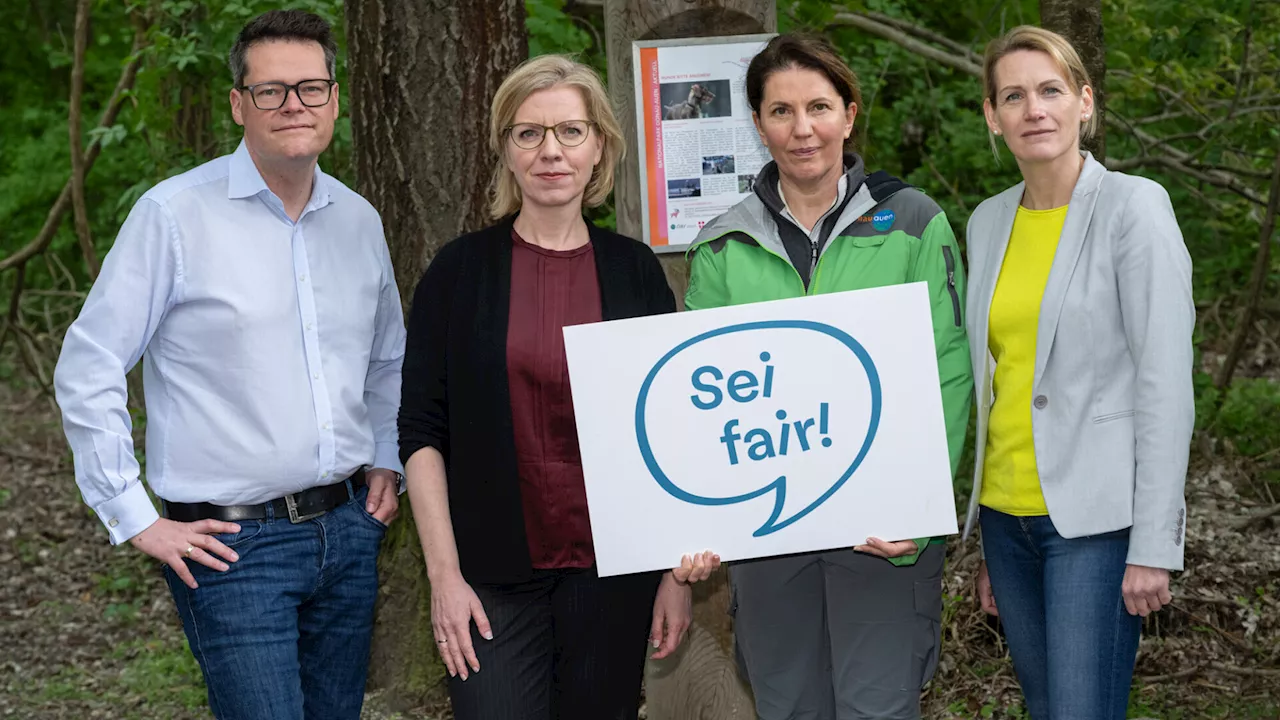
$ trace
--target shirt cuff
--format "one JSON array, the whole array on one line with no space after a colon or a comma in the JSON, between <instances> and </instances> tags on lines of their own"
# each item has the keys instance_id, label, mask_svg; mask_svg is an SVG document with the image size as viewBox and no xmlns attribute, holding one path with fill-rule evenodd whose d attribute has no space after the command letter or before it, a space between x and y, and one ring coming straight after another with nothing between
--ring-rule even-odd
<instances>
[{"instance_id":1,"label":"shirt cuff","mask_svg":"<svg viewBox=\"0 0 1280 720\"><path fill-rule=\"evenodd\" d=\"M113 545L121 544L127 541L155 523L160 517L141 480L129 484L123 493L98 505L94 510L108 531Z\"/></svg>"},{"instance_id":2,"label":"shirt cuff","mask_svg":"<svg viewBox=\"0 0 1280 720\"><path fill-rule=\"evenodd\" d=\"M375 446L375 454L373 467L390 470L403 476L404 468L399 458L399 447L398 442L378 442Z\"/></svg>"},{"instance_id":3,"label":"shirt cuff","mask_svg":"<svg viewBox=\"0 0 1280 720\"><path fill-rule=\"evenodd\" d=\"M907 566L914 565L927 547L932 538L929 537L913 539L917 546L917 550L915 553L894 558L889 558L890 562L896 566Z\"/></svg>"}]
</instances>

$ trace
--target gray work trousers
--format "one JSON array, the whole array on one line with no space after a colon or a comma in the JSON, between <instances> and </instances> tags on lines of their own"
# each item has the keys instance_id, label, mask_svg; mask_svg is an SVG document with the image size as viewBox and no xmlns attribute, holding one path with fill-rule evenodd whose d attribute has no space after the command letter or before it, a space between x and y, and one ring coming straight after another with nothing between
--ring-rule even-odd
<instances>
[{"instance_id":1,"label":"gray work trousers","mask_svg":"<svg viewBox=\"0 0 1280 720\"><path fill-rule=\"evenodd\" d=\"M776 557L735 563L729 569L738 661L753 689L759 720L919 720L921 687L935 674L941 638L942 574L945 546L930 544L913 566L896 567L883 558L847 550Z\"/></svg>"}]
</instances>

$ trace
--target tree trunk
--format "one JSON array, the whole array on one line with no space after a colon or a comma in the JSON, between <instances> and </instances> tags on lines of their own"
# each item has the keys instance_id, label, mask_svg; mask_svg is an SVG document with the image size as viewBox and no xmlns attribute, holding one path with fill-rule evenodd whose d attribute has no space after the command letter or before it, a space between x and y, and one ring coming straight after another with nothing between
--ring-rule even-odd
<instances>
[{"instance_id":1,"label":"tree trunk","mask_svg":"<svg viewBox=\"0 0 1280 720\"><path fill-rule=\"evenodd\" d=\"M528 56L524 3L520 0L488 0L458 3L448 0L364 0L346 3L349 85L341 96L351 114L358 191L380 211L402 299L407 307L418 280L438 247L459 235L487 224L488 187L493 164L487 141L490 101L505 75ZM370 667L370 686L387 689L387 700L394 710L415 707L440 699L444 674L431 633L429 591L422 554L406 498L402 498L402 514L388 532L379 563L381 584Z\"/></svg>"},{"instance_id":2,"label":"tree trunk","mask_svg":"<svg viewBox=\"0 0 1280 720\"><path fill-rule=\"evenodd\" d=\"M627 139L627 155L616 177L615 203L618 233L638 238L642 232L639 169L632 56L632 41L692 37L757 34L777 31L775 0L604 0L609 92ZM737 673L732 646L732 627L728 612L729 593L725 570L694 588L694 624L680 650L669 659L649 662L646 669L647 717L651 720L715 719L734 717L755 717L749 690ZM681 254L659 255L668 280L681 306L688 279L688 265Z\"/></svg>"},{"instance_id":3,"label":"tree trunk","mask_svg":"<svg viewBox=\"0 0 1280 720\"><path fill-rule=\"evenodd\" d=\"M1095 112L1098 118L1097 133L1091 141L1082 142L1083 147L1092 152L1096 160L1102 163L1105 159L1105 82L1106 62L1101 0L1040 0L1041 23L1044 28L1061 34L1071 42L1081 57L1091 79L1095 97Z\"/></svg>"},{"instance_id":4,"label":"tree trunk","mask_svg":"<svg viewBox=\"0 0 1280 720\"><path fill-rule=\"evenodd\" d=\"M364 0L346 3L350 91L343 99L351 110L358 189L381 213L401 294L407 306L418 280L436 249L447 241L487 224L488 191L493 165L487 142L490 101L506 74L529 56L524 4L518 0L484 0L460 3L449 0Z\"/></svg>"}]
</instances>

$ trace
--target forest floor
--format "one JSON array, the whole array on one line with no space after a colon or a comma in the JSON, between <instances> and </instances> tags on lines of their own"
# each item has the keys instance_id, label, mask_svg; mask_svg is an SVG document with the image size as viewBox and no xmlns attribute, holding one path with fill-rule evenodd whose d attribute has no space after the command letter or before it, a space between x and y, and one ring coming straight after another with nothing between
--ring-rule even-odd
<instances>
[{"instance_id":1,"label":"forest floor","mask_svg":"<svg viewBox=\"0 0 1280 720\"><path fill-rule=\"evenodd\" d=\"M98 522L80 500L55 409L46 397L0 383L0 546L0 714L0 718L209 718L201 674L187 647L161 573L152 561L128 547L111 548ZM1131 717L1189 720L1195 718L1280 719L1280 537L1272 488L1254 478L1256 466L1226 453L1194 459L1188 483L1187 571L1176 576L1174 605L1146 622L1131 702ZM927 718L1025 718L1015 678L997 627L975 608L971 587L978 560L974 544L961 548L953 538L946 578L943 655L938 673L926 693ZM366 707L366 718L440 719L449 716L445 706L397 715L380 709L382 699L373 692Z\"/></svg>"}]
</instances>

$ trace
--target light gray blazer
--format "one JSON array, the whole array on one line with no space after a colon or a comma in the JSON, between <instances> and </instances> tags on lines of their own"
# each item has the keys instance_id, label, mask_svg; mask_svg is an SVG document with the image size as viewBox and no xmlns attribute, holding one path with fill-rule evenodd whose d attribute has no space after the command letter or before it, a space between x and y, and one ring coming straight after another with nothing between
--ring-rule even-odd
<instances>
[{"instance_id":1,"label":"light gray blazer","mask_svg":"<svg viewBox=\"0 0 1280 720\"><path fill-rule=\"evenodd\" d=\"M1066 539L1131 528L1128 564L1182 570L1185 521L1184 487L1194 416L1192 380L1194 307L1191 291L1191 263L1166 190L1152 180L1109 171L1085 152L1085 163L1073 193L1040 308L1031 409L1035 453L1045 502L1057 531ZM967 324L978 403L975 474L965 531L966 538L978 514L995 361L989 350L988 321L992 298L1025 184L1021 183L981 203L969 220L967 240L969 271Z\"/></svg>"}]
</instances>

